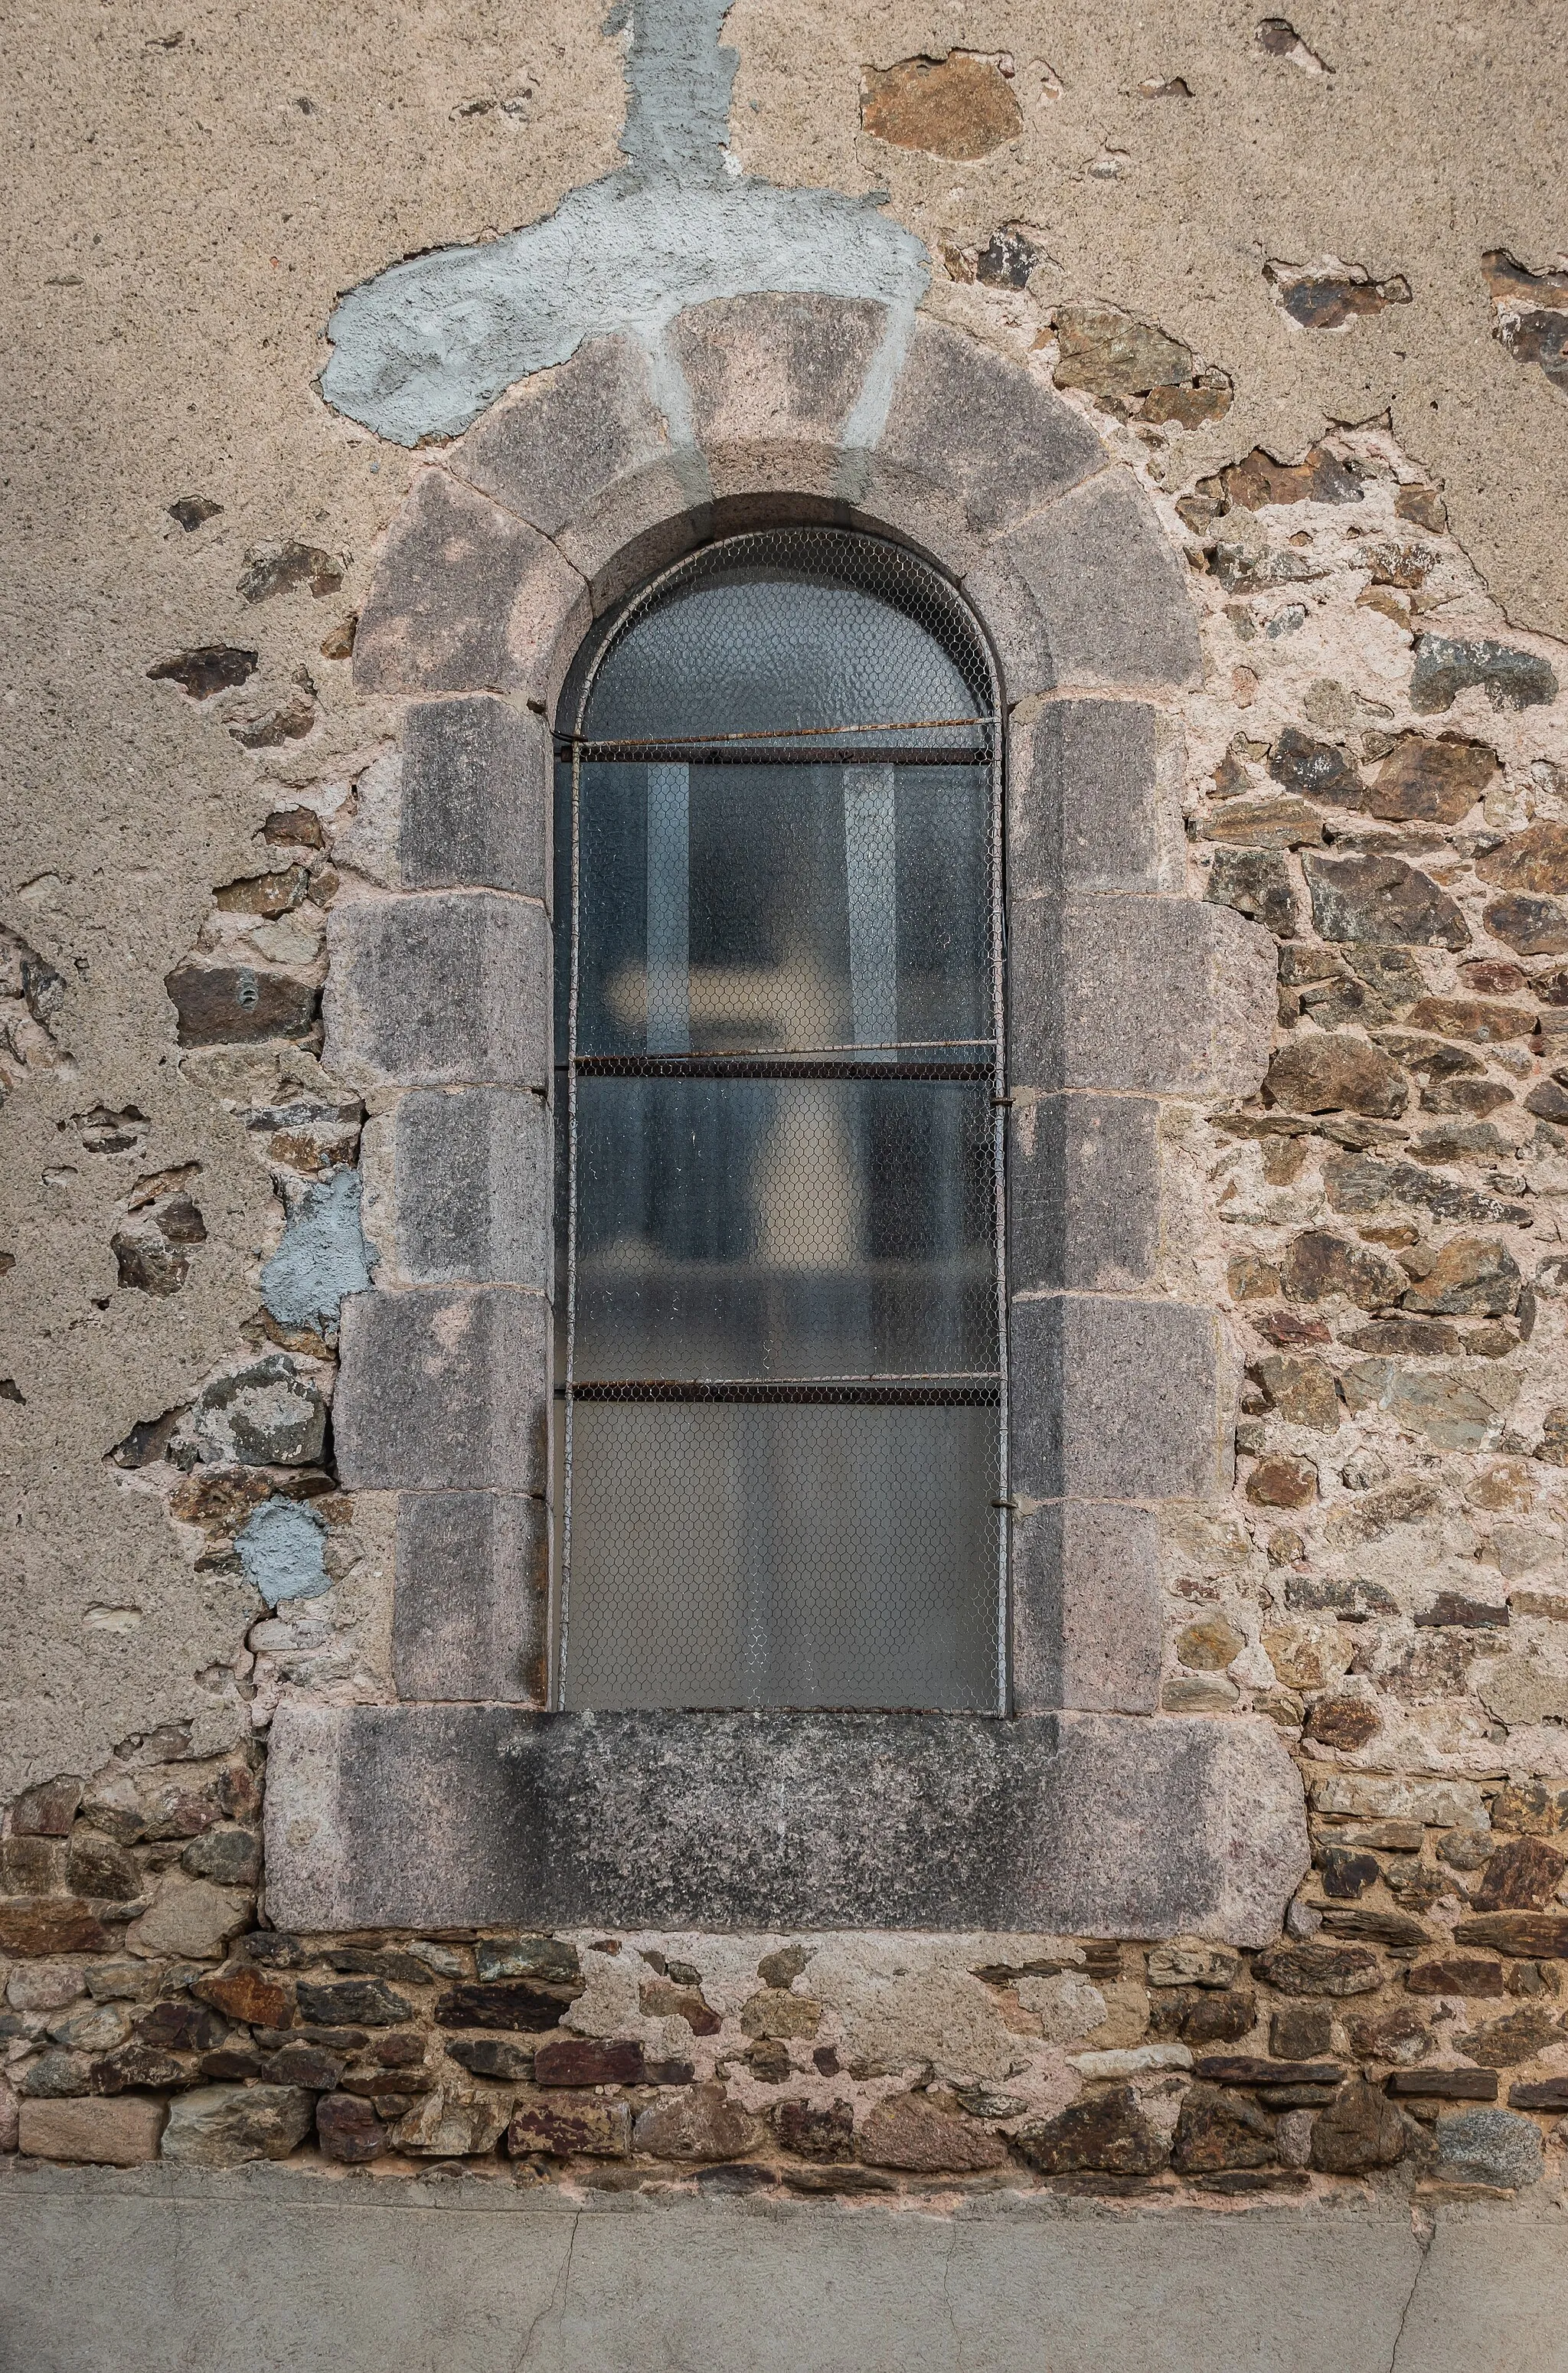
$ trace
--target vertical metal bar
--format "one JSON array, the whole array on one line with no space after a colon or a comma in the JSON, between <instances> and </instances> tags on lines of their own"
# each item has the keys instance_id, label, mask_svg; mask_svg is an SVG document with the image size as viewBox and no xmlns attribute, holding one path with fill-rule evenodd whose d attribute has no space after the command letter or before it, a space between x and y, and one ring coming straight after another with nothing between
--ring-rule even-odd
<instances>
[{"instance_id":1,"label":"vertical metal bar","mask_svg":"<svg viewBox=\"0 0 1568 2373\"><path fill-rule=\"evenodd\" d=\"M690 1049L689 844L689 766L684 762L648 765L646 801L646 1013L647 1050L649 1054L684 1053Z\"/></svg>"},{"instance_id":2,"label":"vertical metal bar","mask_svg":"<svg viewBox=\"0 0 1568 2373\"><path fill-rule=\"evenodd\" d=\"M1004 770L1006 719L1000 684L988 654L992 707L992 805L990 865L993 1032L995 1039L992 1104L999 1391L998 1500L1000 1503L997 1629L998 1713L1005 1717L1011 1712L1011 1522L1009 1472L1009 1378L1006 1254L1007 1202L1006 1179L1006 967L1004 877Z\"/></svg>"},{"instance_id":3,"label":"vertical metal bar","mask_svg":"<svg viewBox=\"0 0 1568 2373\"><path fill-rule=\"evenodd\" d=\"M581 754L579 714L572 745L570 899L570 965L568 1018L567 1081L568 1104L568 1298L564 1416L562 1540L556 1649L556 1711L565 1709L569 1617L572 1454L573 1441L578 1210L577 1175L577 1040L579 978L579 890Z\"/></svg>"},{"instance_id":4,"label":"vertical metal bar","mask_svg":"<svg viewBox=\"0 0 1568 2373\"><path fill-rule=\"evenodd\" d=\"M844 767L843 790L853 1043L862 1046L893 1046L897 1039L896 843L895 773L891 766Z\"/></svg>"}]
</instances>

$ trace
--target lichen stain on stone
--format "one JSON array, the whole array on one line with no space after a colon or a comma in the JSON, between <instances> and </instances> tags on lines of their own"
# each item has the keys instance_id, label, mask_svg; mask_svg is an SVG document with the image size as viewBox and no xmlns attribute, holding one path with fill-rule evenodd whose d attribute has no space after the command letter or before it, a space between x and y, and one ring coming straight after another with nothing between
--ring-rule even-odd
<instances>
[{"instance_id":1,"label":"lichen stain on stone","mask_svg":"<svg viewBox=\"0 0 1568 2373\"><path fill-rule=\"evenodd\" d=\"M236 1549L243 1570L271 1609L286 1599L304 1599L321 1596L332 1586L323 1561L324 1531L316 1518L294 1501L275 1495L257 1509L236 1537Z\"/></svg>"},{"instance_id":2,"label":"lichen stain on stone","mask_svg":"<svg viewBox=\"0 0 1568 2373\"><path fill-rule=\"evenodd\" d=\"M369 1290L375 1249L365 1240L361 1222L361 1183L358 1171L344 1166L306 1189L291 1213L282 1241L262 1272L262 1293L266 1309L284 1326L307 1327L335 1317L345 1296Z\"/></svg>"},{"instance_id":3,"label":"lichen stain on stone","mask_svg":"<svg viewBox=\"0 0 1568 2373\"><path fill-rule=\"evenodd\" d=\"M326 325L333 351L321 379L322 394L333 408L404 447L459 434L517 380L565 361L589 335L629 328L646 340L658 366L663 327L686 307L746 294L806 292L880 299L894 310L891 335L906 325L930 278L922 242L864 202L829 190L784 189L740 175L724 142L735 53L718 46L724 0L682 0L657 12L639 12L627 59L628 107L621 146L629 162L603 181L571 191L551 216L483 245L449 248L398 263L345 296Z\"/></svg>"}]
</instances>

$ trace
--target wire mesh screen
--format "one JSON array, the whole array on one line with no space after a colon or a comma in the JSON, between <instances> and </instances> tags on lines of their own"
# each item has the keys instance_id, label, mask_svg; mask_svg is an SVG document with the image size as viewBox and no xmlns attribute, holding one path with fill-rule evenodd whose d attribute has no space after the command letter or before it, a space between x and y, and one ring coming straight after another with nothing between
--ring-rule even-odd
<instances>
[{"instance_id":1,"label":"wire mesh screen","mask_svg":"<svg viewBox=\"0 0 1568 2373\"><path fill-rule=\"evenodd\" d=\"M795 529L723 540L672 569L627 607L587 662L568 701L556 775L560 1005L564 1447L557 1644L558 1701L570 1708L906 1705L993 1710L1001 1704L1000 957L993 689L975 631L951 588L898 547L834 530Z\"/></svg>"}]
</instances>

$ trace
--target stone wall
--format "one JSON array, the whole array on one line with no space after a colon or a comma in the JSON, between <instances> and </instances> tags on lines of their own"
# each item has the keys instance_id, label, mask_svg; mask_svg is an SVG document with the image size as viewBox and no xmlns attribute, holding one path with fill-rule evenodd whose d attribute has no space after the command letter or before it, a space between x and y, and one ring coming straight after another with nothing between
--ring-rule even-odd
<instances>
[{"instance_id":1,"label":"stone wall","mask_svg":"<svg viewBox=\"0 0 1568 2373\"><path fill-rule=\"evenodd\" d=\"M1427 248L1373 250L1257 200L1272 350L1238 298L1199 333L1174 266L1068 271L1018 178L1043 123L1118 74L1118 53L1033 62L1027 27L937 74L912 33L793 134L766 34L743 47L736 150L787 183L839 134L888 172L933 259L926 307L1054 384L1141 482L1187 570L1204 659L1166 766L1186 826L1185 889L1248 916L1279 941L1279 1031L1258 1096L1164 1104L1155 1291L1223 1311L1238 1414L1235 1490L1163 1511L1161 1715L1270 1723L1303 1774L1314 1860L1276 1937L1244 1948L1199 1937L614 1932L294 1935L269 1921L260 1846L267 1740L277 1706L381 1706L395 1699L391 1495L340 1488L331 1419L341 1304L397 1255L396 1215L376 1201L382 1086L322 1066L325 927L387 885L400 715L348 678L357 604L408 467L324 407L291 349L321 498L211 467L217 394L142 485L162 548L105 533L104 597L51 578L53 630L113 658L132 735L72 684L28 702L50 813L23 815L0 982L13 1192L0 1288L21 1315L0 1402L20 1479L0 1923L6 2065L0 2142L56 2158L489 2163L526 2180L883 2192L1035 2183L1137 2196L1329 2191L1366 2179L1433 2196L1559 2186L1568 2086L1568 1746L1563 1196L1568 1187L1568 680L1548 564L1477 570L1552 404L1562 275L1499 204L1473 197L1480 318L1456 370L1488 395L1503 447L1417 424L1415 380L1391 384L1392 327L1425 321ZM563 90L599 90L607 51L582 18L541 86L554 109L525 208L487 189L506 222L549 210L576 172ZM1245 56L1281 138L1307 92L1378 79L1290 27ZM1218 31L1206 25L1188 56L1164 29L1131 110L1199 111ZM459 54L439 118L510 137L522 80L488 58L474 118ZM1131 170L1110 135L1076 168L1072 207ZM435 242L357 221L355 270ZM460 174L439 235L482 233ZM245 399L259 436L278 400L266 368ZM618 103L612 72L594 121L607 165ZM72 474L56 449L35 486L57 503Z\"/></svg>"}]
</instances>

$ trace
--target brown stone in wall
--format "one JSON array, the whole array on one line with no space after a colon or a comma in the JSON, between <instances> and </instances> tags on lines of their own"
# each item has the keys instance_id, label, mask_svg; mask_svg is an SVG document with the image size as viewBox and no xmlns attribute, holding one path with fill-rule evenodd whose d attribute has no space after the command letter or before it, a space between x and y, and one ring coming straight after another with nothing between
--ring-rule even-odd
<instances>
[{"instance_id":1,"label":"brown stone in wall","mask_svg":"<svg viewBox=\"0 0 1568 2373\"><path fill-rule=\"evenodd\" d=\"M1266 1948L1254 1964L1257 1975L1276 1991L1292 1996L1345 1997L1376 1991L1382 1983L1382 1972L1374 1953L1359 1946L1332 1946L1313 1943L1280 1942Z\"/></svg>"},{"instance_id":2,"label":"brown stone in wall","mask_svg":"<svg viewBox=\"0 0 1568 2373\"><path fill-rule=\"evenodd\" d=\"M0 1901L0 1951L24 1958L72 1953L100 1953L110 1948L111 1935L88 1901L69 1897L18 1897Z\"/></svg>"},{"instance_id":3,"label":"brown stone in wall","mask_svg":"<svg viewBox=\"0 0 1568 2373\"><path fill-rule=\"evenodd\" d=\"M1317 1742L1341 1751L1353 1752L1377 1735L1383 1724L1375 1706L1363 1699L1347 1696L1319 1699L1309 1710L1305 1725L1306 1735Z\"/></svg>"},{"instance_id":4,"label":"brown stone in wall","mask_svg":"<svg viewBox=\"0 0 1568 2373\"><path fill-rule=\"evenodd\" d=\"M1261 2168L1274 2164L1278 2157L1272 2122L1245 2092L1198 2082L1184 2095L1171 2151L1172 2165L1182 2174L1200 2174L1227 2169Z\"/></svg>"},{"instance_id":5,"label":"brown stone in wall","mask_svg":"<svg viewBox=\"0 0 1568 2373\"><path fill-rule=\"evenodd\" d=\"M860 2157L869 2165L919 2172L977 2172L1006 2163L1007 2145L992 2130L927 2095L912 2093L880 2101L869 2114L860 2137Z\"/></svg>"},{"instance_id":6,"label":"brown stone in wall","mask_svg":"<svg viewBox=\"0 0 1568 2373\"><path fill-rule=\"evenodd\" d=\"M315 1027L320 1007L320 988L314 982L262 965L247 966L189 964L177 968L165 978L165 988L179 1015L178 1040L182 1046L255 1043L275 1038L299 1040Z\"/></svg>"},{"instance_id":7,"label":"brown stone in wall","mask_svg":"<svg viewBox=\"0 0 1568 2373\"><path fill-rule=\"evenodd\" d=\"M1295 1510L1312 1504L1317 1494L1317 1470L1311 1460L1294 1454L1279 1452L1265 1455L1257 1461L1246 1479L1246 1496L1253 1505Z\"/></svg>"},{"instance_id":8,"label":"brown stone in wall","mask_svg":"<svg viewBox=\"0 0 1568 2373\"><path fill-rule=\"evenodd\" d=\"M887 144L966 162L979 158L1020 134L1024 118L1010 84L994 59L956 50L942 60L911 56L885 69L868 68L863 76L860 112L861 129Z\"/></svg>"},{"instance_id":9,"label":"brown stone in wall","mask_svg":"<svg viewBox=\"0 0 1568 2373\"><path fill-rule=\"evenodd\" d=\"M666 2097L642 2111L636 2121L633 2139L638 2154L702 2163L713 2163L747 2157L763 2139L763 2126L739 2105L731 2101L722 2084L715 2082Z\"/></svg>"},{"instance_id":10,"label":"brown stone in wall","mask_svg":"<svg viewBox=\"0 0 1568 2373\"><path fill-rule=\"evenodd\" d=\"M1504 1992L1503 1968L1497 1961L1474 1959L1454 1955L1416 1963L1406 1971L1405 1984L1411 1993L1478 1997L1501 1996Z\"/></svg>"},{"instance_id":11,"label":"brown stone in wall","mask_svg":"<svg viewBox=\"0 0 1568 2373\"><path fill-rule=\"evenodd\" d=\"M131 2098L121 2100L77 2098L66 2100L27 2100L21 2105L18 2145L23 2156L75 2163L129 2167L155 2160L169 2110L163 2102Z\"/></svg>"},{"instance_id":12,"label":"brown stone in wall","mask_svg":"<svg viewBox=\"0 0 1568 2373\"><path fill-rule=\"evenodd\" d=\"M1363 492L1359 479L1334 455L1321 445L1311 448L1298 464L1281 463L1258 447L1214 478L1199 481L1198 493L1219 496L1228 504L1253 511L1306 501L1338 505L1362 501Z\"/></svg>"},{"instance_id":13,"label":"brown stone in wall","mask_svg":"<svg viewBox=\"0 0 1568 2373\"><path fill-rule=\"evenodd\" d=\"M848 2103L837 2099L827 2109L817 2108L803 2100L787 2100L778 2103L770 2114L780 2146L794 2156L815 2161L831 2162L848 2159L853 2156L853 2115Z\"/></svg>"},{"instance_id":14,"label":"brown stone in wall","mask_svg":"<svg viewBox=\"0 0 1568 2373\"><path fill-rule=\"evenodd\" d=\"M1419 734L1405 734L1378 767L1363 803L1374 814L1391 821L1458 824L1485 792L1499 769L1496 754L1488 744L1452 734L1433 740Z\"/></svg>"},{"instance_id":15,"label":"brown stone in wall","mask_svg":"<svg viewBox=\"0 0 1568 2373\"><path fill-rule=\"evenodd\" d=\"M1397 2163L1406 2150L1409 2129L1395 2104L1363 2077L1355 2077L1344 2087L1338 2098L1314 2122L1310 2163L1321 2172L1344 2175L1358 2174Z\"/></svg>"},{"instance_id":16,"label":"brown stone in wall","mask_svg":"<svg viewBox=\"0 0 1568 2373\"><path fill-rule=\"evenodd\" d=\"M520 2098L513 2110L508 2130L508 2148L513 2156L534 2154L557 2157L626 2157L631 2146L632 2131L629 2109L626 2103L588 2097L563 2098L556 2095Z\"/></svg>"},{"instance_id":17,"label":"brown stone in wall","mask_svg":"<svg viewBox=\"0 0 1568 2373\"><path fill-rule=\"evenodd\" d=\"M559 1986L544 1985L523 1979L460 1984L440 1994L436 2006L436 2023L442 2028L470 2028L542 2032L556 2026L573 1999L583 1991L581 1983Z\"/></svg>"},{"instance_id":18,"label":"brown stone in wall","mask_svg":"<svg viewBox=\"0 0 1568 2373\"><path fill-rule=\"evenodd\" d=\"M1554 954L1568 952L1568 911L1551 899L1515 893L1493 902L1485 908L1482 918L1487 929L1523 955Z\"/></svg>"},{"instance_id":19,"label":"brown stone in wall","mask_svg":"<svg viewBox=\"0 0 1568 2373\"><path fill-rule=\"evenodd\" d=\"M1477 860L1477 871L1480 877L1504 890L1539 894L1568 892L1568 824L1542 820L1537 822Z\"/></svg>"},{"instance_id":20,"label":"brown stone in wall","mask_svg":"<svg viewBox=\"0 0 1568 2373\"><path fill-rule=\"evenodd\" d=\"M1322 1230L1308 1230L1293 1239L1280 1265L1283 1291L1288 1300L1313 1304L1343 1296L1363 1310L1375 1311L1397 1303L1409 1289L1410 1280L1398 1265L1379 1252Z\"/></svg>"},{"instance_id":21,"label":"brown stone in wall","mask_svg":"<svg viewBox=\"0 0 1568 2373\"><path fill-rule=\"evenodd\" d=\"M552 2038L537 2046L533 2055L534 2081L544 2087L586 2087L640 2083L644 2075L644 2052L642 2043L635 2040L614 2042L576 2036Z\"/></svg>"},{"instance_id":22,"label":"brown stone in wall","mask_svg":"<svg viewBox=\"0 0 1568 2373\"><path fill-rule=\"evenodd\" d=\"M1487 1946L1509 1956L1549 1959L1568 1958L1568 1915L1523 1911L1487 1911L1457 1923L1454 1934L1457 1944Z\"/></svg>"},{"instance_id":23,"label":"brown stone in wall","mask_svg":"<svg viewBox=\"0 0 1568 2373\"><path fill-rule=\"evenodd\" d=\"M1457 2046L1467 2057L1491 2070L1511 2067L1533 2061L1565 2040L1562 2020L1549 2012L1530 2006L1486 2023L1457 2040Z\"/></svg>"},{"instance_id":24,"label":"brown stone in wall","mask_svg":"<svg viewBox=\"0 0 1568 2373\"><path fill-rule=\"evenodd\" d=\"M83 1783L75 1777L61 1776L36 1784L17 1797L10 1810L13 1835L54 1838L68 1837L83 1792Z\"/></svg>"},{"instance_id":25,"label":"brown stone in wall","mask_svg":"<svg viewBox=\"0 0 1568 2373\"><path fill-rule=\"evenodd\" d=\"M1169 2145L1142 2113L1131 2086L1120 2085L1096 2088L1051 2119L1025 2123L1016 2134L1016 2146L1027 2162L1040 2172L1052 2175L1089 2171L1144 2177L1158 2172L1169 2159Z\"/></svg>"},{"instance_id":26,"label":"brown stone in wall","mask_svg":"<svg viewBox=\"0 0 1568 2373\"><path fill-rule=\"evenodd\" d=\"M1323 939L1332 941L1438 945L1457 951L1469 945L1470 935L1458 905L1428 875L1398 857L1374 853L1337 859L1306 857L1304 863L1316 927Z\"/></svg>"},{"instance_id":27,"label":"brown stone in wall","mask_svg":"<svg viewBox=\"0 0 1568 2373\"><path fill-rule=\"evenodd\" d=\"M1391 1117L1403 1114L1410 1098L1410 1082L1400 1066L1380 1048L1363 1038L1337 1031L1316 1031L1293 1036L1275 1053L1264 1083L1265 1101L1290 1111L1313 1114L1343 1109L1372 1116Z\"/></svg>"},{"instance_id":28,"label":"brown stone in wall","mask_svg":"<svg viewBox=\"0 0 1568 2373\"><path fill-rule=\"evenodd\" d=\"M345 2093L329 2093L317 2099L315 2117L318 2143L324 2157L349 2165L364 2164L382 2155L388 2146L388 2130L369 2101Z\"/></svg>"},{"instance_id":29,"label":"brown stone in wall","mask_svg":"<svg viewBox=\"0 0 1568 2373\"><path fill-rule=\"evenodd\" d=\"M192 1992L228 2017L245 2024L273 2028L287 2027L293 2016L293 1998L290 1990L275 1979L241 1963L196 1979Z\"/></svg>"}]
</instances>

